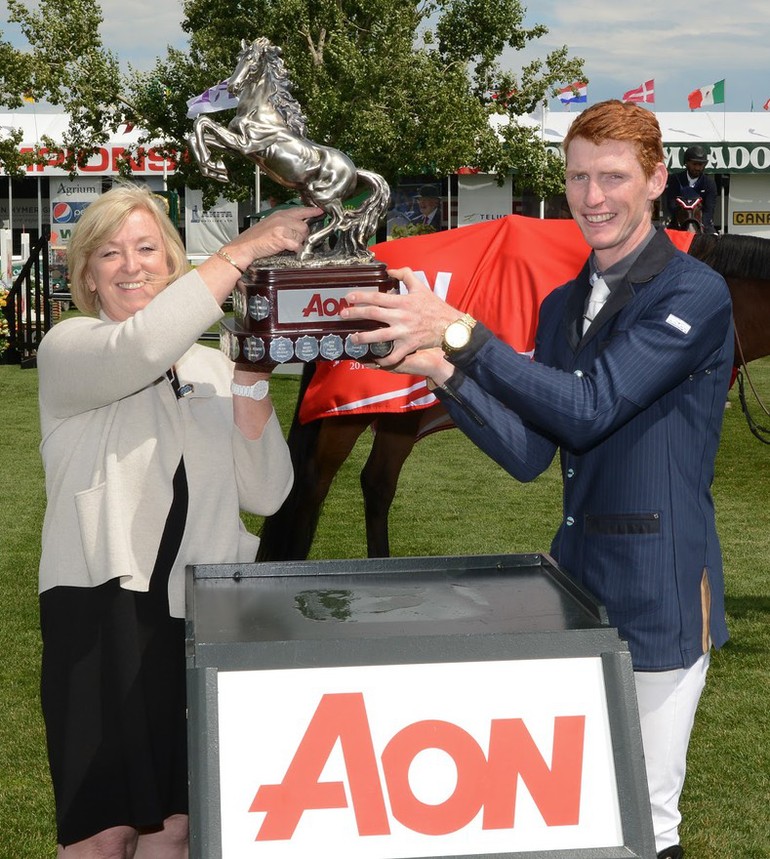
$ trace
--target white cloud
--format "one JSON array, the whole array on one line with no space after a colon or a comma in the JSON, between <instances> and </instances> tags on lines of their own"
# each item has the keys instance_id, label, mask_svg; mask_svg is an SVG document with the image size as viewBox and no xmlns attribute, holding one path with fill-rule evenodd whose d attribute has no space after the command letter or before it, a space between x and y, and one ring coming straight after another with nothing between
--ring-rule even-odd
<instances>
[{"instance_id":1,"label":"white cloud","mask_svg":"<svg viewBox=\"0 0 770 859\"><path fill-rule=\"evenodd\" d=\"M187 44L188 36L182 31L181 24L183 17L181 0L100 0L103 20L100 30L104 46L115 53L124 67L129 63L136 68L149 69L158 57L165 57L167 45L182 48ZM8 23L8 12L5 0L0 0L0 24L4 39L19 47L28 47L17 25Z\"/></svg>"},{"instance_id":2,"label":"white cloud","mask_svg":"<svg viewBox=\"0 0 770 859\"><path fill-rule=\"evenodd\" d=\"M133 0L129 4L123 0L102 0L101 5L103 16L101 31L105 46L116 53L121 63L131 63L135 68L146 69L152 66L156 58L165 56L167 46L185 47L188 37L181 29L183 14L181 2L169 2L165 0Z\"/></svg>"}]
</instances>

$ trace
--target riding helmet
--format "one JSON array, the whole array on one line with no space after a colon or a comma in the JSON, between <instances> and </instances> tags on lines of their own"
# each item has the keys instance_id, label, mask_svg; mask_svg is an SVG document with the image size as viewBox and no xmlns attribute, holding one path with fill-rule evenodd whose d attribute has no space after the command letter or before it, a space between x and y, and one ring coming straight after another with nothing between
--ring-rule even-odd
<instances>
[{"instance_id":1,"label":"riding helmet","mask_svg":"<svg viewBox=\"0 0 770 859\"><path fill-rule=\"evenodd\" d=\"M686 163L690 161L704 164L708 162L708 156L705 149L699 145L693 145L686 150L684 154L684 162Z\"/></svg>"}]
</instances>

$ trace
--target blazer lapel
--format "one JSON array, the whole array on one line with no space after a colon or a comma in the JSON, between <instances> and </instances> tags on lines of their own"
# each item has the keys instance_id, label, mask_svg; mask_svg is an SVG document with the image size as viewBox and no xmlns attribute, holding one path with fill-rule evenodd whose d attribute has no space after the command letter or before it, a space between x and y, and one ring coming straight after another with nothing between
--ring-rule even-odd
<instances>
[{"instance_id":1,"label":"blazer lapel","mask_svg":"<svg viewBox=\"0 0 770 859\"><path fill-rule=\"evenodd\" d=\"M565 319L568 342L572 350L576 351L582 338L582 327L585 308L590 290L589 277L589 266L586 264L574 282L574 287L570 292L565 305Z\"/></svg>"},{"instance_id":2,"label":"blazer lapel","mask_svg":"<svg viewBox=\"0 0 770 859\"><path fill-rule=\"evenodd\" d=\"M589 289L588 280L588 266L584 268L576 282L576 286L567 304L568 321L568 337L573 350L581 348L594 337L606 324L609 320L616 316L635 295L638 287L650 281L661 272L676 250L664 230L658 230L644 250L634 263L624 279L614 288L586 334L582 337L582 318ZM579 313L579 319L574 315Z\"/></svg>"}]
</instances>

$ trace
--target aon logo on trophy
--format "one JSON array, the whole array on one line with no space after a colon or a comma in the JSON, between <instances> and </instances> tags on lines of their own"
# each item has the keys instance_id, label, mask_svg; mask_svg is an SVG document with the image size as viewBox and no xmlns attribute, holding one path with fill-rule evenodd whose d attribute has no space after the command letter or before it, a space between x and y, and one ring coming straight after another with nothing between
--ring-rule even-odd
<instances>
[{"instance_id":1,"label":"aon logo on trophy","mask_svg":"<svg viewBox=\"0 0 770 859\"><path fill-rule=\"evenodd\" d=\"M284 290L278 293L278 320L279 324L307 323L315 321L327 322L331 320L340 319L340 311L347 306L346 295L354 290L351 285L343 288L305 289ZM371 287L354 287L358 292L371 291Z\"/></svg>"}]
</instances>

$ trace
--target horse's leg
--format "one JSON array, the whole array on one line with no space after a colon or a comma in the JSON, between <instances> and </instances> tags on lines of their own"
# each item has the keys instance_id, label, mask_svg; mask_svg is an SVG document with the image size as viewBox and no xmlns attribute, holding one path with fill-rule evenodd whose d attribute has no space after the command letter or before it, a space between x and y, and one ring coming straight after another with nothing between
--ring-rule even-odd
<instances>
[{"instance_id":1,"label":"horse's leg","mask_svg":"<svg viewBox=\"0 0 770 859\"><path fill-rule=\"evenodd\" d=\"M312 256L315 249L320 245L338 229L345 219L345 212L344 208L339 201L333 201L325 205L324 210L330 217L329 223L309 236L303 249L299 256L299 260L304 260ZM312 193L310 197L312 200Z\"/></svg>"},{"instance_id":2,"label":"horse's leg","mask_svg":"<svg viewBox=\"0 0 770 859\"><path fill-rule=\"evenodd\" d=\"M420 417L419 409L403 413L378 415L375 438L371 453L361 473L361 483L364 499L368 557L388 557L390 553L389 547L388 518L401 470L415 443Z\"/></svg>"},{"instance_id":3,"label":"horse's leg","mask_svg":"<svg viewBox=\"0 0 770 859\"><path fill-rule=\"evenodd\" d=\"M208 116L202 115L197 118L193 126L193 133L187 138L203 175L224 182L229 178L223 161L212 157L210 146L217 146L218 142L214 134L214 129L219 127Z\"/></svg>"},{"instance_id":4,"label":"horse's leg","mask_svg":"<svg viewBox=\"0 0 770 859\"><path fill-rule=\"evenodd\" d=\"M212 157L211 148L241 152L249 144L242 130L235 132L218 124L206 115L202 115L195 120L193 133L189 139L202 173L210 178L223 182L228 182L228 173L223 161Z\"/></svg>"},{"instance_id":5,"label":"horse's leg","mask_svg":"<svg viewBox=\"0 0 770 859\"><path fill-rule=\"evenodd\" d=\"M314 538L322 507L334 479L362 432L374 419L374 415L355 416L351 415L318 420L306 425L293 427L288 440L295 471L292 490L279 511L265 520L257 561L303 560L307 558Z\"/></svg>"}]
</instances>

